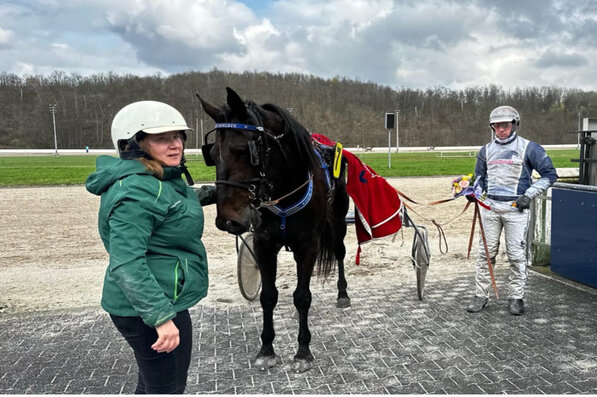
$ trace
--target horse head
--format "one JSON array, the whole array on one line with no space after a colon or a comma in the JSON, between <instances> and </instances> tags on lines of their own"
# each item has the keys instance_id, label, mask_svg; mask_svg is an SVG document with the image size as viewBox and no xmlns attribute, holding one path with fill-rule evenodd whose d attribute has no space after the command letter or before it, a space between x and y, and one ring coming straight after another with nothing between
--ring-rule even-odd
<instances>
[{"instance_id":1,"label":"horse head","mask_svg":"<svg viewBox=\"0 0 597 397\"><path fill-rule=\"evenodd\" d=\"M259 208L263 202L270 200L273 192L272 175L275 171L270 165L278 162L280 153L284 153L283 145L280 141L285 132L285 118L274 109L268 110L251 102L244 102L235 91L227 87L227 104L221 108L215 107L199 97L204 111L217 123L213 131L215 135L213 142L202 148L207 163L216 166L217 204L216 226L220 229L236 235L244 233L261 222ZM275 150L274 146L282 150Z\"/></svg>"}]
</instances>

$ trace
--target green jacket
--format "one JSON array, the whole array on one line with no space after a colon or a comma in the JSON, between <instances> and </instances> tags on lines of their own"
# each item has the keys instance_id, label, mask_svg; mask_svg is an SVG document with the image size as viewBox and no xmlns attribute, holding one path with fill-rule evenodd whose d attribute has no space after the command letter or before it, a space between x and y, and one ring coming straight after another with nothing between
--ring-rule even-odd
<instances>
[{"instance_id":1,"label":"green jacket","mask_svg":"<svg viewBox=\"0 0 597 397\"><path fill-rule=\"evenodd\" d=\"M99 234L109 255L109 265L105 274L101 305L108 312L115 315L141 317L145 324L155 327L175 317L176 313L191 307L207 295L208 281L207 256L201 239L204 225L203 210L200 203L206 204L213 199L213 190L206 189L195 192L181 179L181 170L177 167L166 167L164 178L160 180L147 171L141 162L134 160L124 160L108 156L101 156L97 158L97 170L87 178L86 187L88 191L101 197L98 221Z\"/></svg>"}]
</instances>

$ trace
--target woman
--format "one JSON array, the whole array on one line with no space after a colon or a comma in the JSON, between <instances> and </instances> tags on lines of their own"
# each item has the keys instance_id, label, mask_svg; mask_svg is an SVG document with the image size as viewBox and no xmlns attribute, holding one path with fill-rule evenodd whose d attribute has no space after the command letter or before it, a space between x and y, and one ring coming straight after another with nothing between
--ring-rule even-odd
<instances>
[{"instance_id":1,"label":"woman","mask_svg":"<svg viewBox=\"0 0 597 397\"><path fill-rule=\"evenodd\" d=\"M101 305L110 315L115 326L133 349L139 370L136 393L184 393L192 348L192 327L188 309L207 295L208 275L206 252L201 240L204 222L202 206L215 201L215 187L209 186L195 191L182 180L183 173L192 184L184 163L184 142L189 128L181 114L168 104L152 101L142 101L127 105L115 115L111 130L112 140L120 158L101 156L97 158L97 170L87 178L86 186L88 191L101 197L98 223L100 235L109 256L109 265L105 275Z\"/></svg>"}]
</instances>

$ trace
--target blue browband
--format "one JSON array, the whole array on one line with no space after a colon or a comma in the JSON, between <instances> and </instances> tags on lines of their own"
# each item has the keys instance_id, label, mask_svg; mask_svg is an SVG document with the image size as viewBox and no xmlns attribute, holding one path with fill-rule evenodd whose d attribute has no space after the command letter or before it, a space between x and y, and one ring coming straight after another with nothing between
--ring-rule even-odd
<instances>
[{"instance_id":1,"label":"blue browband","mask_svg":"<svg viewBox=\"0 0 597 397\"><path fill-rule=\"evenodd\" d=\"M240 130L259 131L264 131L264 128L261 126L257 126L248 124L228 123L216 123L214 127L214 129L236 129Z\"/></svg>"}]
</instances>

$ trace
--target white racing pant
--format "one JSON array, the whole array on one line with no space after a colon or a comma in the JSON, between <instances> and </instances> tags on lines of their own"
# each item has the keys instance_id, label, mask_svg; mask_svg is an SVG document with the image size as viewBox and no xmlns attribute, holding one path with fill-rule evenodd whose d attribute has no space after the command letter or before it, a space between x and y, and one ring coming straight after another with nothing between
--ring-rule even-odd
<instances>
[{"instance_id":1,"label":"white racing pant","mask_svg":"<svg viewBox=\"0 0 597 397\"><path fill-rule=\"evenodd\" d=\"M528 264L526 243L530 212L526 209L522 212L512 206L512 201L503 202L492 200L486 200L486 204L490 205L491 211L479 206L489 253L492 265L495 266L495 261L499 246L502 228L505 232L506 252L510 266L508 298L513 299L523 299L528 272L527 265ZM482 237L479 230L479 253L476 265L476 296L488 297L493 288L486 258Z\"/></svg>"}]
</instances>

